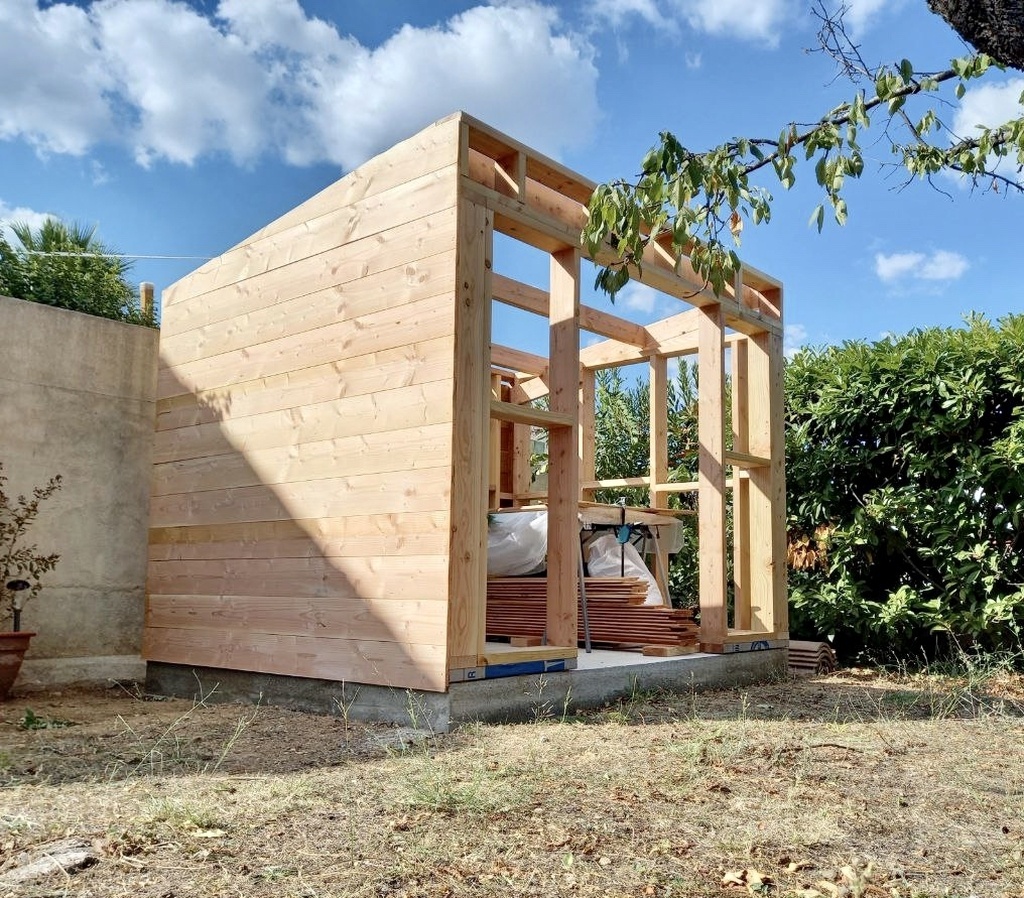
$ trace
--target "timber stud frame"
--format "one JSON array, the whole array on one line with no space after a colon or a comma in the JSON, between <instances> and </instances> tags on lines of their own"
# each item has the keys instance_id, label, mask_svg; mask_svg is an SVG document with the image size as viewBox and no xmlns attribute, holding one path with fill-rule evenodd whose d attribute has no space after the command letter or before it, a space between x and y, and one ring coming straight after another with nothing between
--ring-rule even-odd
<instances>
[{"instance_id":1,"label":"timber stud frame","mask_svg":"<svg viewBox=\"0 0 1024 898\"><path fill-rule=\"evenodd\" d=\"M782 286L777 280L744 266L725 295L716 297L658 241L648 246L638 280L691 307L646 327L580 303L581 232L593 183L463 113L456 113L383 153L164 292L144 656L149 661L445 692L454 680L575 666L580 508L602 487L646 486L653 510L667 509L670 494L696 490L698 502L701 644L705 652L787 644L782 369ZM496 648L486 642L487 512L530 502L530 427L545 428L549 437L546 645ZM594 379L598 369L637 363L649 364L651 392L651 470L646 478L597 481L594 469ZM669 483L667 447L668 359L696 354L699 374L699 480ZM548 358L493 343L490 318L493 299L549 318ZM492 271L495 231L550 254L550 280L546 292ZM727 609L726 506L733 512L733 614ZM501 464L502 427L512 429L511 448ZM580 350L581 329L606 338ZM732 421L725 422L726 388L731 383ZM608 246L592 262L615 261ZM546 394L547 410L529 404Z\"/></svg>"}]
</instances>

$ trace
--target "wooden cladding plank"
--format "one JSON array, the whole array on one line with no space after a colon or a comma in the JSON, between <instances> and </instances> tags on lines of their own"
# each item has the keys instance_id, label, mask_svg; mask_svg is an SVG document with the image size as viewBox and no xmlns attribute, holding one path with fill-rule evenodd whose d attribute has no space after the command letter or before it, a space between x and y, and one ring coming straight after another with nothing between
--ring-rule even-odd
<instances>
[{"instance_id":1,"label":"wooden cladding plank","mask_svg":"<svg viewBox=\"0 0 1024 898\"><path fill-rule=\"evenodd\" d=\"M181 303L195 303L202 295L292 262L312 257L338 246L383 233L403 224L423 219L454 205L457 187L456 166L452 165L402 184L381 193L333 210L313 219L304 221L278 233L235 248L216 260L219 264L203 267L165 290L163 298L165 312L176 318L175 306Z\"/></svg>"},{"instance_id":2,"label":"wooden cladding plank","mask_svg":"<svg viewBox=\"0 0 1024 898\"><path fill-rule=\"evenodd\" d=\"M488 495L488 457L490 437L490 361L486 351L490 337L490 317L492 301L491 273L493 262L493 215L483 207L463 199L459 205L459 233L457 251L457 284L455 302L455 371L452 420L453 464L450 470L451 522L447 656L450 663L459 666L457 659L476 657L483 650L484 640L487 553L486 548L486 515Z\"/></svg>"},{"instance_id":3,"label":"wooden cladding plank","mask_svg":"<svg viewBox=\"0 0 1024 898\"><path fill-rule=\"evenodd\" d=\"M447 507L452 469L449 464L440 467L403 473L359 475L269 487L264 485L236 489L153 497L150 506L151 527L163 527L312 518L333 518L351 515L382 514L442 510Z\"/></svg>"},{"instance_id":4,"label":"wooden cladding plank","mask_svg":"<svg viewBox=\"0 0 1024 898\"><path fill-rule=\"evenodd\" d=\"M573 248L553 253L550 263L550 321L549 356L551 367L549 377L551 413L567 418L570 426L552 428L549 433L547 593L547 637L551 645L575 646L577 633L577 597L579 534L579 448L578 444L579 386L579 335L577 326L579 306L580 250Z\"/></svg>"},{"instance_id":5,"label":"wooden cladding plank","mask_svg":"<svg viewBox=\"0 0 1024 898\"><path fill-rule=\"evenodd\" d=\"M347 437L304 444L251 451L245 454L233 453L154 465L151 491L154 496L251 486L270 485L336 478L341 472L347 475L411 471L449 463L451 459L451 431L447 422L423 427L373 433L362 433Z\"/></svg>"},{"instance_id":6,"label":"wooden cladding plank","mask_svg":"<svg viewBox=\"0 0 1024 898\"><path fill-rule=\"evenodd\" d=\"M726 597L725 473L724 452L724 409L723 324L721 307L706 306L699 309L698 410L699 456L698 497L699 594L701 613L701 641L718 643L724 638L727 628Z\"/></svg>"},{"instance_id":7,"label":"wooden cladding plank","mask_svg":"<svg viewBox=\"0 0 1024 898\"><path fill-rule=\"evenodd\" d=\"M162 431L248 416L444 380L451 381L453 337L449 335L420 342L348 358L220 388L184 394L157 401L156 429Z\"/></svg>"},{"instance_id":8,"label":"wooden cladding plank","mask_svg":"<svg viewBox=\"0 0 1024 898\"><path fill-rule=\"evenodd\" d=\"M446 209L422 219L402 224L381 233L342 245L335 245L314 256L288 261L285 257L276 265L210 292L197 296L195 302L184 298L174 306L167 322L161 322L161 339L171 341L202 339L205 333L229 326L231 321L243 314L269 308L299 296L321 291L333 286L348 284L356 280L439 254L454 245L455 221L454 209Z\"/></svg>"},{"instance_id":9,"label":"wooden cladding plank","mask_svg":"<svg viewBox=\"0 0 1024 898\"><path fill-rule=\"evenodd\" d=\"M380 515L358 515L341 518L293 519L225 524L151 528L149 532L149 557L153 560L275 558L378 556L397 554L428 555L444 555L447 551L449 536L449 514L445 511L399 513Z\"/></svg>"},{"instance_id":10,"label":"wooden cladding plank","mask_svg":"<svg viewBox=\"0 0 1024 898\"><path fill-rule=\"evenodd\" d=\"M446 608L443 597L374 599L362 597L311 597L248 595L169 595L151 594L147 599L146 626L158 628L243 631L300 636L313 636L420 644L442 644L445 638Z\"/></svg>"},{"instance_id":11,"label":"wooden cladding plank","mask_svg":"<svg viewBox=\"0 0 1024 898\"><path fill-rule=\"evenodd\" d=\"M251 380L324 364L449 335L452 327L451 292L431 293L394 308L384 308L325 326L311 332L291 335L257 345L249 349L171 367L162 366L158 374L157 400L186 393L221 388Z\"/></svg>"},{"instance_id":12,"label":"wooden cladding plank","mask_svg":"<svg viewBox=\"0 0 1024 898\"><path fill-rule=\"evenodd\" d=\"M437 122L364 163L302 204L255 233L247 242L252 242L289 229L336 208L342 207L401 185L422 176L449 166L457 161L459 128L455 120Z\"/></svg>"},{"instance_id":13,"label":"wooden cladding plank","mask_svg":"<svg viewBox=\"0 0 1024 898\"><path fill-rule=\"evenodd\" d=\"M153 461L157 464L188 459L281 447L297 447L305 444L352 436L422 427L450 421L452 413L451 403L452 387L450 381L438 381L299 407L155 433Z\"/></svg>"},{"instance_id":14,"label":"wooden cladding plank","mask_svg":"<svg viewBox=\"0 0 1024 898\"><path fill-rule=\"evenodd\" d=\"M749 528L751 583L751 627L784 635L788 630L788 612L786 578L786 533L782 338L766 334L750 338L748 352L750 407L750 425L749 445L751 453L770 459L770 465L749 469Z\"/></svg>"},{"instance_id":15,"label":"wooden cladding plank","mask_svg":"<svg viewBox=\"0 0 1024 898\"><path fill-rule=\"evenodd\" d=\"M255 346L299 334L308 333L341 321L354 319L387 308L396 308L425 297L452 293L454 289L454 249L446 247L441 252L420 260L402 261L395 267L343 284L337 284L257 309L244 311L227 320L174 337L161 339L160 354L164 365L176 366L240 351L250 352Z\"/></svg>"},{"instance_id":16,"label":"wooden cladding plank","mask_svg":"<svg viewBox=\"0 0 1024 898\"><path fill-rule=\"evenodd\" d=\"M401 644L389 641L358 640L256 633L246 631L208 630L146 627L143 633L142 655L146 660L193 666L205 666L355 683L369 683L404 688L444 691L448 687L444 645Z\"/></svg>"},{"instance_id":17,"label":"wooden cladding plank","mask_svg":"<svg viewBox=\"0 0 1024 898\"><path fill-rule=\"evenodd\" d=\"M389 555L385 556L353 557L254 558L240 559L151 561L148 567L147 592L153 595L212 595L289 596L297 598L402 599L411 596L443 600L446 594L448 559L442 555L414 556Z\"/></svg>"}]
</instances>

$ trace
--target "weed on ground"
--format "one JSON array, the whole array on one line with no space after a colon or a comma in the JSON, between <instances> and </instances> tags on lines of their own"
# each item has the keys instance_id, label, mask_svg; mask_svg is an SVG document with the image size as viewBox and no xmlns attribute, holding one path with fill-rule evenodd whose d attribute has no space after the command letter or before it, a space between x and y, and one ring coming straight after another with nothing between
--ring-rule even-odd
<instances>
[{"instance_id":1,"label":"weed on ground","mask_svg":"<svg viewBox=\"0 0 1024 898\"><path fill-rule=\"evenodd\" d=\"M968 896L1024 895L1024 758L1021 753L1024 680L1006 670L979 682L959 672L919 675L850 671L832 677L782 682L740 690L633 695L598 712L560 712L529 725L468 726L452 734L413 739L386 727L271 708L145 700L121 691L35 695L0 707L0 896L142 896L154 898L211 898L224 895L275 896L704 896L778 895L805 898ZM11 875L67 839L84 846L91 859L73 870L52 869L17 883Z\"/></svg>"}]
</instances>

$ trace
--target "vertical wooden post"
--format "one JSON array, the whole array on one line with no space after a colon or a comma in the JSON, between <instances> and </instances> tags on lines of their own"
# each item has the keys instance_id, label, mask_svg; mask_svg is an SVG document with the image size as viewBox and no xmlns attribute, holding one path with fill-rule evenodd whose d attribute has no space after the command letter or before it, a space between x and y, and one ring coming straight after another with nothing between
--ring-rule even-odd
<instances>
[{"instance_id":1,"label":"vertical wooden post","mask_svg":"<svg viewBox=\"0 0 1024 898\"><path fill-rule=\"evenodd\" d=\"M653 355L649 361L649 434L650 474L651 482L649 499L651 506L656 508L667 507L667 494L658 490L658 486L668 483L668 359L661 355ZM671 604L668 586L668 574L669 560L668 553L661 540L655 542L655 559L654 574L666 604Z\"/></svg>"},{"instance_id":2,"label":"vertical wooden post","mask_svg":"<svg viewBox=\"0 0 1024 898\"><path fill-rule=\"evenodd\" d=\"M750 453L770 459L770 465L749 469L751 627L783 639L788 636L788 604L786 576L786 520L785 497L783 363L782 338L778 335L764 333L749 338L749 387L752 400L750 407Z\"/></svg>"},{"instance_id":3,"label":"vertical wooden post","mask_svg":"<svg viewBox=\"0 0 1024 898\"><path fill-rule=\"evenodd\" d=\"M493 230L493 213L465 199L459 202L454 318L453 461L450 507L451 527L449 560L448 669L474 667L484 647L486 596L486 514L488 497L491 375L487 349L490 340L491 280Z\"/></svg>"},{"instance_id":4,"label":"vertical wooden post","mask_svg":"<svg viewBox=\"0 0 1024 898\"><path fill-rule=\"evenodd\" d=\"M651 495L650 500L652 507L664 507L663 494L658 492L657 486L668 483L668 416L667 405L668 383L668 359L660 355L653 355L649 361L649 422Z\"/></svg>"},{"instance_id":5,"label":"vertical wooden post","mask_svg":"<svg viewBox=\"0 0 1024 898\"><path fill-rule=\"evenodd\" d=\"M551 411L572 416L573 427L552 427L549 436L547 597L547 635L550 645L575 647L577 643L577 591L579 526L578 522L580 469L578 434L580 369L579 360L579 295L580 251L575 246L551 254L550 275L550 336L549 363L550 407Z\"/></svg>"},{"instance_id":6,"label":"vertical wooden post","mask_svg":"<svg viewBox=\"0 0 1024 898\"><path fill-rule=\"evenodd\" d=\"M595 411L596 393L595 372L591 369L582 369L580 373L579 416L579 458L580 462L579 477L581 482L596 480L596 448L595 444L596 434ZM580 498L584 500L593 500L595 489L580 489Z\"/></svg>"},{"instance_id":7,"label":"vertical wooden post","mask_svg":"<svg viewBox=\"0 0 1024 898\"><path fill-rule=\"evenodd\" d=\"M699 591L701 615L701 642L722 643L727 634L726 578L724 427L724 371L723 362L724 328L720 304L713 304L699 308L698 331L698 433L699 439L698 508Z\"/></svg>"},{"instance_id":8,"label":"vertical wooden post","mask_svg":"<svg viewBox=\"0 0 1024 898\"><path fill-rule=\"evenodd\" d=\"M155 304L155 285L151 282L141 282L139 286L140 300L140 307L143 314L147 319L153 319Z\"/></svg>"},{"instance_id":9,"label":"vertical wooden post","mask_svg":"<svg viewBox=\"0 0 1024 898\"><path fill-rule=\"evenodd\" d=\"M494 419L490 420L489 434L488 467L488 509L495 509L500 506L501 476L501 421ZM501 376L493 373L490 378L490 395L493 399L501 400Z\"/></svg>"},{"instance_id":10,"label":"vertical wooden post","mask_svg":"<svg viewBox=\"0 0 1024 898\"><path fill-rule=\"evenodd\" d=\"M732 496L733 506L733 569L734 591L734 626L739 629L751 629L750 556L749 532L750 528L749 481L745 471L734 467ZM732 435L734 452L750 453L749 434L749 410L751 398L748 381L748 350L747 339L741 338L731 345L732 413Z\"/></svg>"},{"instance_id":11,"label":"vertical wooden post","mask_svg":"<svg viewBox=\"0 0 1024 898\"><path fill-rule=\"evenodd\" d=\"M519 507L524 504L524 500L516 498L525 494L530 491L532 479L531 459L532 451L532 429L526 425L514 424L513 429L512 478L513 507ZM511 401L516 404L525 404L527 399L521 386L517 382L512 385L511 396Z\"/></svg>"}]
</instances>

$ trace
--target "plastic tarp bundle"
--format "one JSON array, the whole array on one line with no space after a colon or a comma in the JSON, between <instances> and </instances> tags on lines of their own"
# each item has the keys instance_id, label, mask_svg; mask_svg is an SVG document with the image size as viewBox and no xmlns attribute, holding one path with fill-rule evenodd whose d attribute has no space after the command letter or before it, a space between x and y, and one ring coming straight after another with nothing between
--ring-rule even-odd
<instances>
[{"instance_id":1,"label":"plastic tarp bundle","mask_svg":"<svg viewBox=\"0 0 1024 898\"><path fill-rule=\"evenodd\" d=\"M646 566L638 550L630 543L621 544L613 534L604 534L596 537L588 544L587 565L590 577L632 577L644 579L648 584L648 595L644 605L664 605L663 597L655 579Z\"/></svg>"},{"instance_id":2,"label":"plastic tarp bundle","mask_svg":"<svg viewBox=\"0 0 1024 898\"><path fill-rule=\"evenodd\" d=\"M533 575L545 571L547 544L547 513L543 511L510 513L496 514L488 527L488 575L496 577Z\"/></svg>"}]
</instances>

